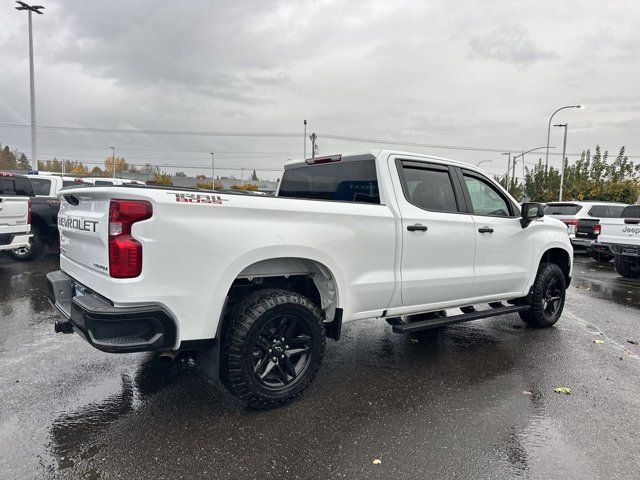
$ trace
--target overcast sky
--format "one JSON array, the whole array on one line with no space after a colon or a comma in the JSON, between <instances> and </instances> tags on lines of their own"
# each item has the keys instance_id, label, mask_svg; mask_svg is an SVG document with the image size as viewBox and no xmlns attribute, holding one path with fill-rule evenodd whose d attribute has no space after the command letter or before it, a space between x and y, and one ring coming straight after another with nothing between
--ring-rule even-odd
<instances>
[{"instance_id":1,"label":"overcast sky","mask_svg":"<svg viewBox=\"0 0 640 480\"><path fill-rule=\"evenodd\" d=\"M217 152L217 173L235 173L222 167L279 168L287 159L303 156L303 118L309 121L309 133L318 131L320 154L376 148L380 145L323 138L321 134L518 151L545 145L548 116L561 105L583 103L587 109L562 111L555 120L569 123L568 151L572 153L599 144L612 152L626 144L629 155L640 155L640 3L636 1L391 1L164 1L151 2L66 0L62 2L43 1L46 14L34 16L37 117L39 125L159 130L300 133L298 138L151 135L53 131L39 131L40 159L65 158L100 163L112 144L131 163L166 163L186 165L209 165L209 151ZM27 15L6 0L0 6L0 59L4 68L0 79L0 124L29 124ZM497 153L404 146L403 150L422 152L473 162L493 160L482 165L492 173L504 173L507 158ZM30 153L29 129L0 127L0 142ZM562 129L554 128L551 143L561 149ZM261 177L276 178L279 172L259 171ZM193 174L210 170L184 169Z\"/></svg>"}]
</instances>

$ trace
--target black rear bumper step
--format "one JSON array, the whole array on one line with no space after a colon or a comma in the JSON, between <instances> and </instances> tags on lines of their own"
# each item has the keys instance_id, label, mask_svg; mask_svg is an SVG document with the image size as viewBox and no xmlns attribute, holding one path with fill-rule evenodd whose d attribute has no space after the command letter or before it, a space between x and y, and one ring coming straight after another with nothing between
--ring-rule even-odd
<instances>
[{"instance_id":1,"label":"black rear bumper step","mask_svg":"<svg viewBox=\"0 0 640 480\"><path fill-rule=\"evenodd\" d=\"M430 329L438 328L447 325L497 316L526 311L530 309L529 305L516 305L497 308L492 308L487 310L479 311L448 317L441 317L410 323L392 326L395 333L408 333Z\"/></svg>"}]
</instances>

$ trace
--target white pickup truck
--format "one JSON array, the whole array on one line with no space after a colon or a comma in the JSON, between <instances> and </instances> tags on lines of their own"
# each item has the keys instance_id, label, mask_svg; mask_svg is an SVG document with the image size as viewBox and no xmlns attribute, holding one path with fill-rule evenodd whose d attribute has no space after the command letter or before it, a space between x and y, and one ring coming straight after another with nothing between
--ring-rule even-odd
<instances>
[{"instance_id":1,"label":"white pickup truck","mask_svg":"<svg viewBox=\"0 0 640 480\"><path fill-rule=\"evenodd\" d=\"M20 182L29 182L24 177L0 172L0 251L6 251L24 247L29 244L30 232L30 223L31 207L29 196L16 195L21 193L21 187Z\"/></svg>"},{"instance_id":2,"label":"white pickup truck","mask_svg":"<svg viewBox=\"0 0 640 480\"><path fill-rule=\"evenodd\" d=\"M155 350L168 357L180 350L197 350L198 365L207 378L220 379L230 391L257 408L266 408L290 399L307 387L319 369L327 337L338 341L343 323L361 319L385 319L397 333L416 332L453 323L516 312L531 327L551 327L560 317L572 270L572 249L564 223L544 215L543 205L531 203L520 206L499 184L469 164L422 155L382 150L288 162L276 198L195 190L132 187L73 189L60 193L61 270L48 273L50 302L64 315L55 331L76 332L101 351L116 352ZM455 307L463 312L446 316Z\"/></svg>"},{"instance_id":3,"label":"white pickup truck","mask_svg":"<svg viewBox=\"0 0 640 480\"><path fill-rule=\"evenodd\" d=\"M608 247L615 258L615 269L621 275L628 278L640 278L640 204L628 206L622 211L621 218L601 220L600 227L599 243Z\"/></svg>"}]
</instances>

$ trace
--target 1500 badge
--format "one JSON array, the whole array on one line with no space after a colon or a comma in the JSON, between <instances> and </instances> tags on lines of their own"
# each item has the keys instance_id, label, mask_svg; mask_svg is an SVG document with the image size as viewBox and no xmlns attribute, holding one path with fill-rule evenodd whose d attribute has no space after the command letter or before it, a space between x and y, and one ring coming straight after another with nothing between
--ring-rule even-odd
<instances>
[{"instance_id":1,"label":"1500 badge","mask_svg":"<svg viewBox=\"0 0 640 480\"><path fill-rule=\"evenodd\" d=\"M95 232L96 230L97 221L84 219L75 217L58 216L58 226L64 228L90 232Z\"/></svg>"},{"instance_id":2,"label":"1500 badge","mask_svg":"<svg viewBox=\"0 0 640 480\"><path fill-rule=\"evenodd\" d=\"M175 196L175 202L188 203L213 204L220 204L228 200L221 198L219 195L203 194L200 193L196 194L178 193L170 192L166 192L170 195Z\"/></svg>"}]
</instances>

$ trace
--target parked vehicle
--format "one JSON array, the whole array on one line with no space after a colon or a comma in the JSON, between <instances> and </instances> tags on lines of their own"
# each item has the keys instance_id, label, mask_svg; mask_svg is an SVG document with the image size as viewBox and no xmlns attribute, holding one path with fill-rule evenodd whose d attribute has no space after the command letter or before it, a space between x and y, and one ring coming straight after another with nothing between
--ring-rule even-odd
<instances>
[{"instance_id":1,"label":"parked vehicle","mask_svg":"<svg viewBox=\"0 0 640 480\"><path fill-rule=\"evenodd\" d=\"M578 222L581 218L597 218L601 217L608 218L614 218L619 217L621 211L627 204L609 202L595 201L564 201L562 202L550 202L546 204L545 211L545 215L557 218L567 225L567 230L573 246L584 248L585 244L580 242L580 238L576 243L576 233Z\"/></svg>"},{"instance_id":2,"label":"parked vehicle","mask_svg":"<svg viewBox=\"0 0 640 480\"><path fill-rule=\"evenodd\" d=\"M599 262L609 262L614 258L608 246L598 242L598 237L600 233L601 229L600 223L602 219L613 218L620 218L621 213L627 205L614 205L609 204L605 205L595 205L590 207L587 213L588 217L578 219L575 236L571 243L575 246L584 247L587 253Z\"/></svg>"},{"instance_id":3,"label":"parked vehicle","mask_svg":"<svg viewBox=\"0 0 640 480\"><path fill-rule=\"evenodd\" d=\"M199 369L208 379L220 379L232 393L263 409L293 398L308 386L320 367L327 337L339 340L343 323L360 319L385 318L397 333L415 332L460 322L517 312L526 324L540 328L553 326L561 315L572 269L572 249L564 223L545 215L542 204L528 203L521 207L498 183L474 166L441 158L389 151L377 151L288 162L276 198L163 187L101 187L69 190L60 194L61 270L48 273L50 299L65 319L56 323L56 332L77 332L94 347L107 352L160 351L166 358L181 350L196 350ZM446 317L442 310L461 306L462 314ZM476 310L474 306L491 302L492 309Z\"/></svg>"},{"instance_id":4,"label":"parked vehicle","mask_svg":"<svg viewBox=\"0 0 640 480\"><path fill-rule=\"evenodd\" d=\"M601 222L601 233L598 241L603 245L608 246L611 252L615 257L615 267L617 272L621 275L628 278L640 278L640 204L626 207L623 211L620 219L609 219Z\"/></svg>"},{"instance_id":5,"label":"parked vehicle","mask_svg":"<svg viewBox=\"0 0 640 480\"><path fill-rule=\"evenodd\" d=\"M28 179L26 182L22 177L0 172L0 251L5 251L28 245L30 236L30 204Z\"/></svg>"},{"instance_id":6,"label":"parked vehicle","mask_svg":"<svg viewBox=\"0 0 640 480\"><path fill-rule=\"evenodd\" d=\"M96 186L111 186L120 185L118 186L127 185L145 185L145 182L137 180L124 179L101 177L86 177L82 179L86 183Z\"/></svg>"},{"instance_id":7,"label":"parked vehicle","mask_svg":"<svg viewBox=\"0 0 640 480\"><path fill-rule=\"evenodd\" d=\"M34 174L25 175L29 178L36 197L56 197L59 191L65 186L64 181L62 176L46 175ZM73 182L71 183L67 182L67 186L71 185L76 186L78 182Z\"/></svg>"},{"instance_id":8,"label":"parked vehicle","mask_svg":"<svg viewBox=\"0 0 640 480\"><path fill-rule=\"evenodd\" d=\"M30 213L31 234L27 245L23 245L7 252L12 258L22 261L30 261L39 257L47 245L57 245L59 237L57 226L57 218L60 202L57 197L41 197L36 196L29 178L25 175L5 174L2 175L5 181L3 188L4 194L10 196L25 196L30 198Z\"/></svg>"}]
</instances>

